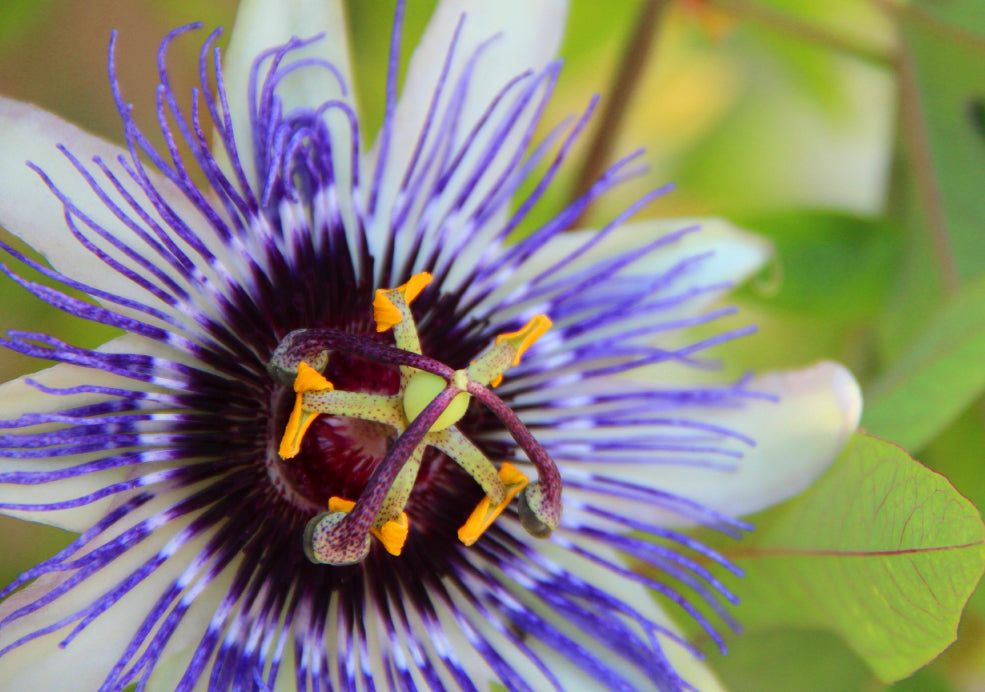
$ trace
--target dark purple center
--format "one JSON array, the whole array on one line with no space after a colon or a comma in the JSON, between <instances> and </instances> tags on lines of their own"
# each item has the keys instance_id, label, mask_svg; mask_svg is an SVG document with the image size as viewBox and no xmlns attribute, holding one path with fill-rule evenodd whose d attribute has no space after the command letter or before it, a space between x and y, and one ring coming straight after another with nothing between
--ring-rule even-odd
<instances>
[{"instance_id":1,"label":"dark purple center","mask_svg":"<svg viewBox=\"0 0 985 692\"><path fill-rule=\"evenodd\" d=\"M356 501L364 491L373 471L383 459L396 433L390 426L347 416L320 415L305 434L298 454L290 459L270 458L271 475L282 496L303 514L325 511L332 496ZM425 452L415 488L405 509L411 520L411 534L420 538L435 532L453 535L482 498L481 488L453 461L433 448ZM391 395L399 393L400 374L397 368L346 355L333 355L323 375L339 390ZM278 443L295 401L294 391L285 386L275 388L271 434Z\"/></svg>"},{"instance_id":2,"label":"dark purple center","mask_svg":"<svg viewBox=\"0 0 985 692\"><path fill-rule=\"evenodd\" d=\"M383 459L394 431L388 426L360 419L341 416L321 415L315 421L304 437L299 454L291 459L279 461L281 472L297 493L319 507L327 507L329 498L335 496L354 500L359 497L376 465ZM396 368L350 356L334 355L323 375L339 390L391 395L398 393L400 377ZM278 417L279 430L283 430L294 403L293 391L282 399Z\"/></svg>"}]
</instances>

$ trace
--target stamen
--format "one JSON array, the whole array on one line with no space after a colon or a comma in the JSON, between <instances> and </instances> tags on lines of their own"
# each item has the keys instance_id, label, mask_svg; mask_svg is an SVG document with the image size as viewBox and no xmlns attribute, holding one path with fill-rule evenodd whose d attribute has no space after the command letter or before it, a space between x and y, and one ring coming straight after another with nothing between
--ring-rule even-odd
<instances>
[{"instance_id":1,"label":"stamen","mask_svg":"<svg viewBox=\"0 0 985 692\"><path fill-rule=\"evenodd\" d=\"M430 427L459 391L456 387L449 386L441 392L407 428L373 472L361 496L349 513L331 512L318 516L309 523L305 536L305 550L312 560L319 563L338 565L354 564L365 559L370 547L370 532L392 487L407 461L414 453L424 439Z\"/></svg>"},{"instance_id":2,"label":"stamen","mask_svg":"<svg viewBox=\"0 0 985 692\"><path fill-rule=\"evenodd\" d=\"M267 368L281 382L293 370L296 402L282 440L281 455L286 459L298 453L302 439L315 417L321 414L361 419L387 425L400 435L373 471L358 501L332 497L328 511L311 519L305 532L305 552L314 563L341 565L362 561L371 549L371 536L377 538L391 555L399 555L407 538L410 522L404 509L415 487L426 447L435 447L460 466L486 493L457 534L467 546L475 543L515 498L522 525L534 536L547 538L558 525L561 514L561 479L552 459L508 406L485 386L498 384L507 369L519 364L524 353L552 325L548 316L536 315L520 330L499 335L490 349L464 370L455 370L421 354L416 324L409 305L431 281L430 274L422 273L395 289L378 289L373 306L379 332L393 328L396 348L381 344L375 339L324 328L291 332L279 345ZM538 470L538 481L534 483L508 462L498 469L456 426L466 413L473 395L501 420ZM335 351L401 368L400 390L394 395L335 390L329 381L308 363L309 359L324 368Z\"/></svg>"},{"instance_id":3,"label":"stamen","mask_svg":"<svg viewBox=\"0 0 985 692\"><path fill-rule=\"evenodd\" d=\"M373 303L374 315L374 320L377 325L377 332L385 332L401 322L403 317L400 311L386 294L383 289L377 289Z\"/></svg>"},{"instance_id":4,"label":"stamen","mask_svg":"<svg viewBox=\"0 0 985 692\"><path fill-rule=\"evenodd\" d=\"M494 505L489 495L484 496L466 522L458 531L458 536L461 542L468 546L473 545L497 518L513 499L528 486L529 479L512 465L504 461L498 474L506 489L506 497L500 502Z\"/></svg>"},{"instance_id":5,"label":"stamen","mask_svg":"<svg viewBox=\"0 0 985 692\"><path fill-rule=\"evenodd\" d=\"M410 312L406 309L432 280L431 273L423 272L414 275L405 283L394 289L376 289L373 305L374 311L374 319L377 324L377 332L385 332L402 322L406 313Z\"/></svg>"},{"instance_id":6,"label":"stamen","mask_svg":"<svg viewBox=\"0 0 985 692\"><path fill-rule=\"evenodd\" d=\"M473 478L490 498L492 502L497 504L503 502L506 496L506 489L500 477L500 473L493 464L479 449L476 445L457 429L453 427L430 436L428 441L435 447L455 462Z\"/></svg>"},{"instance_id":7,"label":"stamen","mask_svg":"<svg viewBox=\"0 0 985 692\"><path fill-rule=\"evenodd\" d=\"M471 363L467 371L469 380L484 385L495 387L501 384L504 372L509 368L519 364L523 355L552 325L552 321L545 315L536 315L522 328L514 332L498 335L492 349L480 358Z\"/></svg>"},{"instance_id":8,"label":"stamen","mask_svg":"<svg viewBox=\"0 0 985 692\"><path fill-rule=\"evenodd\" d=\"M399 286L397 290L403 294L408 305L412 303L424 289L429 285L433 278L431 274L427 272L422 272L412 276L405 284Z\"/></svg>"},{"instance_id":9,"label":"stamen","mask_svg":"<svg viewBox=\"0 0 985 692\"><path fill-rule=\"evenodd\" d=\"M299 394L303 394L306 392L333 390L334 386L322 374L312 367L303 361L299 364L297 376L294 383L294 391Z\"/></svg>"},{"instance_id":10,"label":"stamen","mask_svg":"<svg viewBox=\"0 0 985 692\"><path fill-rule=\"evenodd\" d=\"M562 512L561 493L562 483L559 471L550 456L511 409L489 389L475 382L469 382L468 391L491 410L501 421L538 470L538 482L532 484L525 489L519 499L519 506L521 523L527 532L538 538L547 538L559 524Z\"/></svg>"},{"instance_id":11,"label":"stamen","mask_svg":"<svg viewBox=\"0 0 985 692\"><path fill-rule=\"evenodd\" d=\"M401 553L409 531L409 519L406 512L401 512L397 519L387 521L379 528L374 527L370 529L372 535L381 541L388 553L398 557ZM329 501L329 511L347 513L354 508L357 502L333 496Z\"/></svg>"},{"instance_id":12,"label":"stamen","mask_svg":"<svg viewBox=\"0 0 985 692\"><path fill-rule=\"evenodd\" d=\"M279 455L285 459L292 458L298 454L303 436L320 413L304 407L304 395L308 392L334 391L333 384L303 360L298 367L294 387L296 394L295 404L288 421L279 449Z\"/></svg>"},{"instance_id":13,"label":"stamen","mask_svg":"<svg viewBox=\"0 0 985 692\"><path fill-rule=\"evenodd\" d=\"M535 315L521 330L497 336L495 342L496 346L506 341L513 345L516 350L511 366L516 366L520 364L522 356L552 325L552 321L545 315Z\"/></svg>"}]
</instances>

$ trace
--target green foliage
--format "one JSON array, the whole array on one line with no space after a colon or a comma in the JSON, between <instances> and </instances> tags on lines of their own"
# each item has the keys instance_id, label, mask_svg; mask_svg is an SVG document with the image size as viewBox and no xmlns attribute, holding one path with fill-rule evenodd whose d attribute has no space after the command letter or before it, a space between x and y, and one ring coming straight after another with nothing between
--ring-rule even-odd
<instances>
[{"instance_id":1,"label":"green foliage","mask_svg":"<svg viewBox=\"0 0 985 692\"><path fill-rule=\"evenodd\" d=\"M894 445L858 434L834 467L803 495L761 515L750 539L735 547L723 546L725 554L747 572L738 590L743 602L734 613L744 626L754 631L780 627L812 627L838 633L884 682L905 678L933 659L954 641L961 611L985 569L985 527L977 509L951 486L947 479L925 468Z\"/></svg>"},{"instance_id":2,"label":"green foliage","mask_svg":"<svg viewBox=\"0 0 985 692\"><path fill-rule=\"evenodd\" d=\"M929 12L920 7L899 12L897 16L901 40L900 87L902 99L899 120L903 156L895 190L896 211L907 232L894 310L886 324L885 351L892 357L919 336L920 330L933 318L945 296L959 285L981 275L985 262L985 197L981 194L985 172L985 128L981 127L982 99L985 94L985 71L980 68L985 55L985 14L976 0L944 3L921 3Z\"/></svg>"},{"instance_id":3,"label":"green foliage","mask_svg":"<svg viewBox=\"0 0 985 692\"><path fill-rule=\"evenodd\" d=\"M971 283L949 302L900 361L867 390L863 426L871 433L894 441L912 452L917 451L941 433L969 405L985 390L985 302L985 277Z\"/></svg>"},{"instance_id":4,"label":"green foliage","mask_svg":"<svg viewBox=\"0 0 985 692\"><path fill-rule=\"evenodd\" d=\"M814 315L845 324L872 318L880 308L888 290L886 280L897 259L892 227L884 222L841 213L819 210L796 210L751 217L740 224L770 237L776 248L776 264L767 273L779 272L779 276L764 281L778 284L775 292L766 291L770 307Z\"/></svg>"},{"instance_id":5,"label":"green foliage","mask_svg":"<svg viewBox=\"0 0 985 692\"><path fill-rule=\"evenodd\" d=\"M6 47L34 25L44 19L48 12L50 4L49 0L36 0L32 2L18 2L6 0L8 1L0 1L0 52Z\"/></svg>"},{"instance_id":6,"label":"green foliage","mask_svg":"<svg viewBox=\"0 0 985 692\"><path fill-rule=\"evenodd\" d=\"M716 670L729 692L822 692L858 690L872 681L872 676L865 664L841 639L830 633L797 629L786 629L748 633L729 642L729 655L713 659Z\"/></svg>"}]
</instances>

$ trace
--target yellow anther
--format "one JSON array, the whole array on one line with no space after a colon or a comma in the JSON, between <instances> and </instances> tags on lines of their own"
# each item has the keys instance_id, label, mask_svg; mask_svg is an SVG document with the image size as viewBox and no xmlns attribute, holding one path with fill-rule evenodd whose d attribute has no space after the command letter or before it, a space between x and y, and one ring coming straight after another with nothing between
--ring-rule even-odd
<instances>
[{"instance_id":1,"label":"yellow anther","mask_svg":"<svg viewBox=\"0 0 985 692\"><path fill-rule=\"evenodd\" d=\"M395 556L399 556L406 541L409 529L409 519L406 512L402 512L396 519L388 521L378 529L374 527L370 531L373 536L380 540L387 552ZM329 511L348 513L357 504L353 501L334 496L329 499Z\"/></svg>"},{"instance_id":2,"label":"yellow anther","mask_svg":"<svg viewBox=\"0 0 985 692\"><path fill-rule=\"evenodd\" d=\"M298 454L303 436L320 413L303 409L303 393L308 392L326 391L334 389L333 385L320 373L305 362L300 362L294 385L296 400L279 447L279 455L285 459L292 458Z\"/></svg>"},{"instance_id":3,"label":"yellow anther","mask_svg":"<svg viewBox=\"0 0 985 692\"><path fill-rule=\"evenodd\" d=\"M389 294L398 293L403 297L405 303L408 307L432 280L432 275L427 272L422 272L412 276L407 282L394 289L376 289L373 305L374 311L374 319L377 324L377 332L385 332L401 322L403 318L401 311L391 299Z\"/></svg>"},{"instance_id":4,"label":"yellow anther","mask_svg":"<svg viewBox=\"0 0 985 692\"><path fill-rule=\"evenodd\" d=\"M504 462L499 471L500 478L506 487L507 494L504 501L495 506L491 506L491 501L488 495L483 498L458 532L458 536L461 542L468 546L473 545L497 518L509 504L529 483L529 479L511 464Z\"/></svg>"},{"instance_id":5,"label":"yellow anther","mask_svg":"<svg viewBox=\"0 0 985 692\"><path fill-rule=\"evenodd\" d=\"M495 341L497 345L505 341L511 342L517 351L510 366L519 365L522 356L552 325L552 321L545 315L535 315L521 330L497 336Z\"/></svg>"},{"instance_id":6,"label":"yellow anther","mask_svg":"<svg viewBox=\"0 0 985 692\"><path fill-rule=\"evenodd\" d=\"M387 552L395 556L399 556L406 541L409 530L409 519L406 512L402 512L396 519L388 521L379 529L372 529L371 533L380 540Z\"/></svg>"},{"instance_id":7,"label":"yellow anther","mask_svg":"<svg viewBox=\"0 0 985 692\"><path fill-rule=\"evenodd\" d=\"M303 361L299 364L298 373L294 383L294 391L299 394L307 392L313 392L330 390L334 390L334 386L320 373Z\"/></svg>"},{"instance_id":8,"label":"yellow anther","mask_svg":"<svg viewBox=\"0 0 985 692\"><path fill-rule=\"evenodd\" d=\"M355 507L356 501L348 500L335 496L331 496L329 500L328 507L330 512L340 512L347 513Z\"/></svg>"},{"instance_id":9,"label":"yellow anther","mask_svg":"<svg viewBox=\"0 0 985 692\"><path fill-rule=\"evenodd\" d=\"M403 295L408 306L415 300L425 287L429 285L433 278L431 274L427 272L422 272L412 276L407 282L398 287L398 291Z\"/></svg>"},{"instance_id":10,"label":"yellow anther","mask_svg":"<svg viewBox=\"0 0 985 692\"><path fill-rule=\"evenodd\" d=\"M373 301L374 319L377 325L377 332L385 332L401 322L403 318L399 310L386 294L387 289L378 289L375 293L374 303Z\"/></svg>"}]
</instances>

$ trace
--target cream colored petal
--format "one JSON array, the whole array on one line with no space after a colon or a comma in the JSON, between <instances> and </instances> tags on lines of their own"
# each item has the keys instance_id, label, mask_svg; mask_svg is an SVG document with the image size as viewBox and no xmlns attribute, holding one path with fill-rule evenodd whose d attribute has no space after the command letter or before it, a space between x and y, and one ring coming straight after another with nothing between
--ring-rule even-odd
<instances>
[{"instance_id":1,"label":"cream colored petal","mask_svg":"<svg viewBox=\"0 0 985 692\"><path fill-rule=\"evenodd\" d=\"M850 372L837 363L823 361L802 370L766 374L754 380L747 389L776 395L780 401L750 400L742 407L723 409L687 409L674 415L733 430L756 441L751 448L737 441L724 441L725 447L744 452L743 458L730 462L732 470L670 464L572 463L573 473L594 473L671 493L700 503L714 510L736 517L753 513L790 498L803 491L827 469L840 453L858 425L862 408L861 390ZM644 503L635 504L592 494L589 503L610 505L621 513L665 525L687 523L679 516ZM640 433L629 430L618 433L611 430L595 432L594 437L619 434L627 440Z\"/></svg>"},{"instance_id":2,"label":"cream colored petal","mask_svg":"<svg viewBox=\"0 0 985 692\"><path fill-rule=\"evenodd\" d=\"M390 212L422 131L459 21L463 22L437 112L437 119L426 141L432 142L463 69L481 44L493 38L475 63L459 122L456 146L462 142L498 93L515 77L529 70L540 71L555 57L561 41L567 9L567 0L541 0L532 3L521 0L441 0L410 61L404 85L394 113L392 136L386 152L386 165L378 207L379 212L370 227L370 240L378 248L388 228ZM480 200L505 168L506 163L517 147L529 118L527 113L503 144L503 152L483 170L483 177L470 193L471 207L466 207L463 217ZM488 123L477 138L477 146L461 165L463 171L471 173L481 151L499 123ZM440 219L465 176L457 176L448 187L432 216L432 224ZM366 169L368 177L382 151L383 139L378 137Z\"/></svg>"},{"instance_id":3,"label":"cream colored petal","mask_svg":"<svg viewBox=\"0 0 985 692\"><path fill-rule=\"evenodd\" d=\"M79 406L89 405L113 399L101 394L77 394L66 396L46 394L29 385L25 380L32 379L44 386L54 388L68 388L84 385L93 385L141 391L149 390L148 385L93 369L65 364L61 364L0 385L0 420L13 420L27 413L51 413ZM107 486L125 481L133 469L128 466L38 485L17 485L0 483L0 502L48 504L81 497ZM81 532L93 525L123 495L117 494L76 508L53 511L0 510L6 515L47 524L75 532ZM105 456L107 451L69 456L35 459L14 459L0 457L0 473L23 471L51 471L63 469ZM153 342L138 337L122 336L101 346L99 350L106 352L173 356ZM3 430L2 434L36 433L44 428L37 427Z\"/></svg>"},{"instance_id":4,"label":"cream colored petal","mask_svg":"<svg viewBox=\"0 0 985 692\"><path fill-rule=\"evenodd\" d=\"M689 314L696 314L719 299L733 287L748 279L764 266L773 254L773 245L765 238L744 230L721 218L706 217L698 218L645 219L624 224L614 230L571 263L563 266L543 281L547 284L646 245L670 234L690 228L699 229L640 257L622 270L618 276L633 279L652 278L686 260L700 256L704 258L689 267L674 284L676 293L692 287L719 287L687 302L683 309ZM555 267L598 235L598 230L586 229L558 234L517 270L491 299L506 295ZM660 313L660 320L675 314L672 310Z\"/></svg>"},{"instance_id":5,"label":"cream colored petal","mask_svg":"<svg viewBox=\"0 0 985 692\"><path fill-rule=\"evenodd\" d=\"M681 631L668 613L663 610L650 591L637 582L611 571L602 566L549 543L537 543L538 551L550 558L556 563L579 578L632 606L642 616L680 635ZM686 681L702 692L724 692L724 688L707 666L679 644L662 637L660 643L674 670ZM568 677L562 680L565 690L589 689L591 684L580 670L566 671L559 664L558 668ZM622 567L626 558L603 546L593 544L589 548L591 553L600 559ZM595 643L590 632L583 632L580 642L590 649Z\"/></svg>"},{"instance_id":6,"label":"cream colored petal","mask_svg":"<svg viewBox=\"0 0 985 692\"><path fill-rule=\"evenodd\" d=\"M536 542L537 552L575 576L623 601L643 617L676 633L678 629L647 589L636 582L560 547L553 541ZM538 669L469 602L451 589L457 607L510 666L535 690L554 690ZM594 690L599 686L586 673L553 647L543 643L531 636L523 640L542 660L559 682L563 690ZM723 689L708 668L677 643L661 636L660 642L664 652L679 675L703 692L718 692ZM604 655L591 632L580 630L560 618L554 610L523 587L510 590L525 606L556 626L569 637L593 653ZM441 621L453 642L462 641L456 648L456 654L474 681L496 682L495 676L480 654L469 646L464 636L460 638L454 634L458 627L450 613L439 610ZM658 689L655 682L647 680L637 671L613 656L611 661L617 672L638 690ZM623 558L606 547L593 544L584 546L599 558L617 565L624 564ZM482 583L477 582L471 585L480 594L484 589ZM522 542L533 540L521 533L516 536ZM513 581L508 577L500 577L505 585ZM567 536L559 536L560 542L567 541Z\"/></svg>"},{"instance_id":7,"label":"cream colored petal","mask_svg":"<svg viewBox=\"0 0 985 692\"><path fill-rule=\"evenodd\" d=\"M824 361L801 370L766 374L754 381L751 388L778 395L779 403L756 402L745 409L724 413L710 420L756 439L756 447L745 454L734 473L724 475L720 483L685 472L667 480L665 487L735 516L740 516L756 512L795 496L803 491L822 475L841 452L858 427L862 410L861 391L852 374L840 364Z\"/></svg>"},{"instance_id":8,"label":"cream colored petal","mask_svg":"<svg viewBox=\"0 0 985 692\"><path fill-rule=\"evenodd\" d=\"M75 623L36 639L0 658L0 677L5 692L36 692L44 690L97 690L114 665L156 600L173 580L185 570L192 556L202 549L208 537L201 536L180 549L153 574L135 586L119 601L94 621L63 649L58 645L72 629ZM0 628L0 649L35 630L51 625L91 604L159 551L191 518L185 517L157 530L145 541L129 549L127 553L43 608ZM205 598L186 616L188 620L165 650L165 656L190 645L192 638L201 636L217 598L215 592L209 592L212 605ZM17 609L38 599L61 583L67 575L44 575L0 604L0 619ZM173 504L175 498L156 499L133 514L127 526ZM114 532L97 542L101 543L118 534Z\"/></svg>"},{"instance_id":9,"label":"cream colored petal","mask_svg":"<svg viewBox=\"0 0 985 692\"><path fill-rule=\"evenodd\" d=\"M63 205L36 173L25 165L30 160L48 175L56 187L97 224L123 242L150 257L155 257L147 246L100 201L82 176L56 147L61 143L87 168L110 197L125 210L129 208L109 182L92 162L94 156L100 157L143 205L150 209L152 205L116 162L119 154L130 155L119 147L87 133L52 114L31 105L0 97L0 194L0 225L40 252L54 268L72 278L115 294L137 299L160 308L161 303L133 282L109 267L75 239L68 229ZM177 214L194 228L200 219L187 200L163 177L148 172L155 187L162 192ZM99 239L82 221L76 220L76 225L100 247L109 251L109 244ZM122 260L125 265L135 267L129 260ZM117 250L110 253L119 257Z\"/></svg>"},{"instance_id":10,"label":"cream colored petal","mask_svg":"<svg viewBox=\"0 0 985 692\"><path fill-rule=\"evenodd\" d=\"M254 105L249 102L249 85L251 69L256 58L264 51L284 45L296 37L303 40L324 34L323 38L311 45L290 54L285 61L285 65L300 59L318 59L331 63L344 81L346 94L333 71L314 66L301 69L286 77L277 89L285 113L296 108L317 108L328 100L341 99L354 106L348 42L344 6L340 0L245 0L240 3L224 62L224 76L238 154L248 175L254 181L253 153L254 149L250 113ZM327 116L339 154L336 158L337 165L348 169L349 142L348 121L336 111Z\"/></svg>"}]
</instances>

